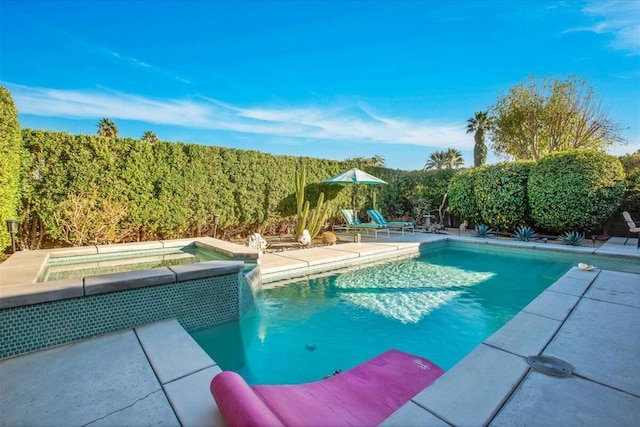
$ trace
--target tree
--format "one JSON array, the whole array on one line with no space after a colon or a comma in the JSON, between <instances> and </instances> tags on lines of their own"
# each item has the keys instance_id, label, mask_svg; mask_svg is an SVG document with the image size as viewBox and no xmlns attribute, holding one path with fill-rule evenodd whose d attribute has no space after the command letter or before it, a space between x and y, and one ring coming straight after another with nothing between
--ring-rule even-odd
<instances>
[{"instance_id":1,"label":"tree","mask_svg":"<svg viewBox=\"0 0 640 427\"><path fill-rule=\"evenodd\" d=\"M493 119L489 116L487 111L478 111L473 118L468 119L467 129L466 133L470 133L475 132L474 137L475 144L474 147L474 168L485 164L487 156L487 147L485 143L485 133L490 132L493 126Z\"/></svg>"},{"instance_id":2,"label":"tree","mask_svg":"<svg viewBox=\"0 0 640 427\"><path fill-rule=\"evenodd\" d=\"M351 158L345 159L346 162L354 162L364 166L379 167L385 167L386 163L386 159L380 155L375 155L370 158L358 156Z\"/></svg>"},{"instance_id":3,"label":"tree","mask_svg":"<svg viewBox=\"0 0 640 427\"><path fill-rule=\"evenodd\" d=\"M154 143L159 141L159 139L155 133L156 132L150 131L145 131L141 139L148 142Z\"/></svg>"},{"instance_id":4,"label":"tree","mask_svg":"<svg viewBox=\"0 0 640 427\"><path fill-rule=\"evenodd\" d=\"M595 99L592 86L587 86L585 81L573 75L562 81L545 77L538 83L532 75L528 82L520 84L510 89L507 95L500 96L492 110L496 126L492 130L492 148L496 154L509 158L538 161L542 157L549 153L573 149L595 149L602 150L624 139L620 135L621 128L612 122Z\"/></svg>"},{"instance_id":5,"label":"tree","mask_svg":"<svg viewBox=\"0 0 640 427\"><path fill-rule=\"evenodd\" d=\"M24 152L20 129L17 117L18 113L10 93L6 88L0 85L0 253L6 247L10 245L11 239L5 225L6 219L18 219L18 210L20 198L21 172L21 164L24 158Z\"/></svg>"},{"instance_id":6,"label":"tree","mask_svg":"<svg viewBox=\"0 0 640 427\"><path fill-rule=\"evenodd\" d=\"M460 151L452 148L450 148L445 151L436 151L432 153L426 162L422 170L429 170L434 169L438 170L447 169L456 169L460 167L464 164L464 159Z\"/></svg>"},{"instance_id":7,"label":"tree","mask_svg":"<svg viewBox=\"0 0 640 427\"><path fill-rule=\"evenodd\" d=\"M640 149L635 152L636 153L623 155L619 158L625 172L625 193L619 210L622 211L626 210L630 212L633 218L640 216Z\"/></svg>"},{"instance_id":8,"label":"tree","mask_svg":"<svg viewBox=\"0 0 640 427\"><path fill-rule=\"evenodd\" d=\"M371 163L371 166L380 167L385 167L386 165L386 160L382 155L378 155L376 154L370 159Z\"/></svg>"},{"instance_id":9,"label":"tree","mask_svg":"<svg viewBox=\"0 0 640 427\"><path fill-rule=\"evenodd\" d=\"M440 170L445 168L446 162L445 151L435 151L430 155L423 168L423 170L429 170L433 169Z\"/></svg>"},{"instance_id":10,"label":"tree","mask_svg":"<svg viewBox=\"0 0 640 427\"><path fill-rule=\"evenodd\" d=\"M446 160L445 167L447 169L458 169L464 165L464 158L459 150L453 148L449 148L445 153L444 151L444 156Z\"/></svg>"},{"instance_id":11,"label":"tree","mask_svg":"<svg viewBox=\"0 0 640 427\"><path fill-rule=\"evenodd\" d=\"M119 132L115 122L108 118L103 118L97 123L98 130L97 132L98 136L106 137L111 138L117 138Z\"/></svg>"}]
</instances>

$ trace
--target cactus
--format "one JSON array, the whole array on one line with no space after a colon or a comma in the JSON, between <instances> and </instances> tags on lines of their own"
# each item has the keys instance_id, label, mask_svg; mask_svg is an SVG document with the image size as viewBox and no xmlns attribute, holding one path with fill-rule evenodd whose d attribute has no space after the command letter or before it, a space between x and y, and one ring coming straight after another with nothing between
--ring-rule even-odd
<instances>
[{"instance_id":1,"label":"cactus","mask_svg":"<svg viewBox=\"0 0 640 427\"><path fill-rule=\"evenodd\" d=\"M296 240L299 239L307 225L307 221L309 213L309 208L310 206L308 201L304 201L304 206L301 210L297 217L295 229L295 236Z\"/></svg>"},{"instance_id":2,"label":"cactus","mask_svg":"<svg viewBox=\"0 0 640 427\"><path fill-rule=\"evenodd\" d=\"M324 202L324 193L320 194L315 208L310 210L310 206L309 201L305 201L306 170L304 164L301 164L300 168L296 170L295 175L297 210L297 219L295 229L295 239L299 239L305 229L309 231L311 238L316 237L320 232L328 214L329 204Z\"/></svg>"},{"instance_id":3,"label":"cactus","mask_svg":"<svg viewBox=\"0 0 640 427\"><path fill-rule=\"evenodd\" d=\"M326 219L329 207L329 203L324 203L324 193L320 193L316 206L313 210L307 224L307 228L312 238L316 237L321 231Z\"/></svg>"},{"instance_id":4,"label":"cactus","mask_svg":"<svg viewBox=\"0 0 640 427\"><path fill-rule=\"evenodd\" d=\"M299 168L296 169L295 174L296 195L297 207L297 214L301 215L303 211L303 207L305 199L306 173L305 165L301 163Z\"/></svg>"},{"instance_id":5,"label":"cactus","mask_svg":"<svg viewBox=\"0 0 640 427\"><path fill-rule=\"evenodd\" d=\"M295 240L299 239L303 231L306 227L307 220L309 209L309 201L305 202L306 170L305 165L301 163L299 168L296 169L295 174L295 185L297 208L297 219L295 229Z\"/></svg>"}]
</instances>

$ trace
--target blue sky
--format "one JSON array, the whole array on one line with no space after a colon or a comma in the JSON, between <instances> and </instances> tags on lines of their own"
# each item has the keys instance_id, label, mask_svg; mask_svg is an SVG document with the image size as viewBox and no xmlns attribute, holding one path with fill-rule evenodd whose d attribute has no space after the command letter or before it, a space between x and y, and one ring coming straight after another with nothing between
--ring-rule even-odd
<instances>
[{"instance_id":1,"label":"blue sky","mask_svg":"<svg viewBox=\"0 0 640 427\"><path fill-rule=\"evenodd\" d=\"M609 116L623 128L628 144L610 151L619 154L640 149L640 1L417 1L395 2L359 1L104 1L56 1L0 0L0 80L13 94L22 127L95 134L100 117L109 117L117 123L121 136L138 138L147 130L153 130L161 139L341 160L349 157L383 155L391 168L420 169L431 152L452 147L460 149L468 163L472 163L473 134L465 134L467 118L495 103L497 97L532 74L563 79L571 73L588 80Z\"/></svg>"}]
</instances>

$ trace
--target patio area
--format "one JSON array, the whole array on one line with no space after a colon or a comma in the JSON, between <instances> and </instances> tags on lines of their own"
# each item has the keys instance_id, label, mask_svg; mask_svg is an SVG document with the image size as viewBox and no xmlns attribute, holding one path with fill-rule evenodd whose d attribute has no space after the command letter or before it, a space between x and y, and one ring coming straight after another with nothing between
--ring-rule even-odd
<instances>
[{"instance_id":1,"label":"patio area","mask_svg":"<svg viewBox=\"0 0 640 427\"><path fill-rule=\"evenodd\" d=\"M636 327L640 314L640 275L601 270L585 271L573 268L504 326L431 386L417 395L383 423L392 426L423 425L634 425L640 415L640 336ZM0 361L0 425L165 425L206 426L225 425L209 392L209 381L221 370L175 320L167 320L7 359ZM296 271L303 275L360 261L368 262L416 253L422 241L471 239L457 236L416 233L386 239L265 255L260 263L263 273L273 277L289 275ZM548 376L530 368L525 359L533 354L557 357L573 366L575 373L565 378ZM583 247L580 251L626 257L632 263L640 263L640 255L634 238L623 246L624 238L612 238L600 247ZM488 239L483 243L520 246L524 244L505 239ZM559 245L552 250L569 250Z\"/></svg>"}]
</instances>

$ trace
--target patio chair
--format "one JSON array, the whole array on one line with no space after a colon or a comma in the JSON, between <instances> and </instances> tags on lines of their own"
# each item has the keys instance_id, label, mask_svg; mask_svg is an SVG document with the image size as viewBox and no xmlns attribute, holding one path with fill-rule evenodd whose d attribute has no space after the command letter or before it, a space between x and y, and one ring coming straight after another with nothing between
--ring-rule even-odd
<instances>
[{"instance_id":1,"label":"patio chair","mask_svg":"<svg viewBox=\"0 0 640 427\"><path fill-rule=\"evenodd\" d=\"M249 386L240 375L231 371L224 371L216 375L210 383L210 390L223 417L230 426L291 426L316 425L357 426L378 425L411 399L415 395L430 385L445 372L427 359L396 350L390 350L345 372L335 374L321 381L291 385L269 385Z\"/></svg>"},{"instance_id":2,"label":"patio chair","mask_svg":"<svg viewBox=\"0 0 640 427\"><path fill-rule=\"evenodd\" d=\"M387 227L390 229L400 229L403 236L405 229L410 230L413 235L414 231L414 225L412 222L400 221L387 221L384 217L378 210L373 209L367 211L368 214L375 223L379 225Z\"/></svg>"},{"instance_id":3,"label":"patio chair","mask_svg":"<svg viewBox=\"0 0 640 427\"><path fill-rule=\"evenodd\" d=\"M365 231L368 233L370 230L374 232L374 235L377 240L377 233L381 231L386 231L388 238L390 235L389 228L375 223L361 223L358 217L355 215L353 210L349 209L345 209L341 211L341 212L347 224L344 227L348 233L350 230L361 231Z\"/></svg>"},{"instance_id":4,"label":"patio chair","mask_svg":"<svg viewBox=\"0 0 640 427\"><path fill-rule=\"evenodd\" d=\"M625 246L632 233L638 233L638 246L636 247L640 248L640 223L634 221L628 211L623 211L622 214L627 224L629 229L628 230L627 237L624 244Z\"/></svg>"}]
</instances>

